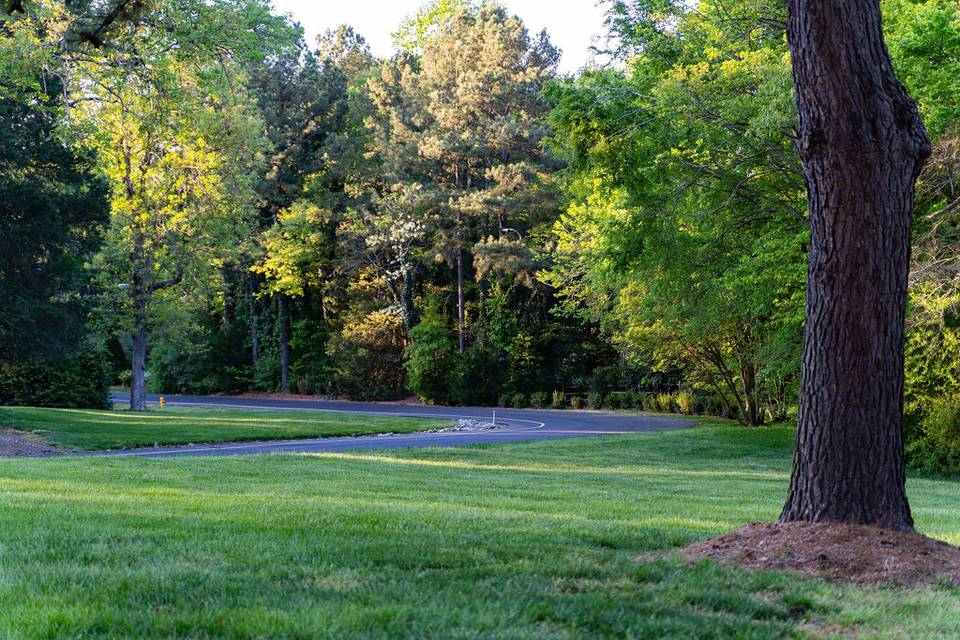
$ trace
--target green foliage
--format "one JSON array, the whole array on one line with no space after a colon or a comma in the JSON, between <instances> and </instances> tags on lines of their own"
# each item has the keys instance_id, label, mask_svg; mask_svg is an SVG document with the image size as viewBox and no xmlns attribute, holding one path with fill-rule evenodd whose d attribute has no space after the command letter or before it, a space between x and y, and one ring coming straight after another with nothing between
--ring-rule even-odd
<instances>
[{"instance_id":1,"label":"green foliage","mask_svg":"<svg viewBox=\"0 0 960 640\"><path fill-rule=\"evenodd\" d=\"M393 400L401 398L404 391L404 333L401 318L394 313L373 312L356 316L344 325L339 334L332 336L327 348L332 364L337 393L351 399L372 401Z\"/></svg>"},{"instance_id":2,"label":"green foliage","mask_svg":"<svg viewBox=\"0 0 960 640\"><path fill-rule=\"evenodd\" d=\"M551 404L551 396L546 392L534 392L530 397L530 403L533 408L542 409L548 408Z\"/></svg>"},{"instance_id":3,"label":"green foliage","mask_svg":"<svg viewBox=\"0 0 960 640\"><path fill-rule=\"evenodd\" d=\"M202 310L193 308L182 299L179 309L167 304L160 305L163 312L155 315L149 366L151 374L149 385L155 393L201 395L217 393L238 393L256 386L249 355L244 351L235 349L233 345L244 342L245 337L244 324L237 322L224 323L222 316L202 316Z\"/></svg>"},{"instance_id":4,"label":"green foliage","mask_svg":"<svg viewBox=\"0 0 960 640\"><path fill-rule=\"evenodd\" d=\"M405 18L398 29L393 34L393 42L397 48L413 54L421 54L426 44L444 24L459 13L475 14L483 3L476 0L429 0L424 2L416 13Z\"/></svg>"},{"instance_id":5,"label":"green foliage","mask_svg":"<svg viewBox=\"0 0 960 640\"><path fill-rule=\"evenodd\" d=\"M470 346L463 354L455 354L455 363L450 381L450 404L462 406L487 406L496 404L500 388L501 366L494 353L478 343Z\"/></svg>"},{"instance_id":6,"label":"green foliage","mask_svg":"<svg viewBox=\"0 0 960 640\"><path fill-rule=\"evenodd\" d=\"M908 462L911 467L951 473L960 473L960 400L954 394L937 400L927 407L920 422L908 430L907 454Z\"/></svg>"},{"instance_id":7,"label":"green foliage","mask_svg":"<svg viewBox=\"0 0 960 640\"><path fill-rule=\"evenodd\" d=\"M695 396L689 391L680 391L675 395L673 402L679 412L685 415L692 415L695 411Z\"/></svg>"},{"instance_id":8,"label":"green foliage","mask_svg":"<svg viewBox=\"0 0 960 640\"><path fill-rule=\"evenodd\" d=\"M617 392L613 392L606 395L603 400L603 407L607 409L616 410L624 408L624 398L622 394Z\"/></svg>"},{"instance_id":9,"label":"green foliage","mask_svg":"<svg viewBox=\"0 0 960 640\"><path fill-rule=\"evenodd\" d=\"M292 390L362 399L398 399L410 391L430 401L466 405L527 403L557 406L566 402L541 390L562 389L591 406L746 417L750 398L764 422L787 416L797 391L808 242L804 185L793 145L795 118L782 3L771 0L690 3L643 0L609 2L609 26L619 64L557 80L557 49L505 9L490 3L455 0L429 1L397 31L403 55L377 61L362 37L346 25L323 35L312 52L298 27L271 13L266 0L149 0L110 15L111 2L44 2L0 16L0 358L7 365L72 354L97 299L96 331L113 336L109 359L118 373L129 368L122 348L135 327L148 327L153 387L171 393L275 391L280 387L280 356L289 346ZM941 443L922 427L960 384L960 282L956 246L960 163L955 152L960 111L960 8L949 0L883 0L884 26L898 74L911 90L936 141L934 158L921 176L908 334L906 399L912 452Z\"/></svg>"},{"instance_id":10,"label":"green foliage","mask_svg":"<svg viewBox=\"0 0 960 640\"><path fill-rule=\"evenodd\" d=\"M575 395L570 398L570 405L573 410L579 410L583 409L585 404L584 400L581 396Z\"/></svg>"},{"instance_id":11,"label":"green foliage","mask_svg":"<svg viewBox=\"0 0 960 640\"><path fill-rule=\"evenodd\" d=\"M660 393L656 395L657 410L662 413L669 413L673 411L674 405L674 399L672 395L668 393Z\"/></svg>"},{"instance_id":12,"label":"green foliage","mask_svg":"<svg viewBox=\"0 0 960 640\"><path fill-rule=\"evenodd\" d=\"M103 353L97 349L89 348L75 356L68 356L55 363L37 361L17 363L0 362L0 405L15 406L108 409L112 406L109 399L109 388L112 381L112 374Z\"/></svg>"},{"instance_id":13,"label":"green foliage","mask_svg":"<svg viewBox=\"0 0 960 640\"><path fill-rule=\"evenodd\" d=\"M594 410L598 410L602 408L604 399L601 393L591 391L587 396L587 407Z\"/></svg>"},{"instance_id":14,"label":"green foliage","mask_svg":"<svg viewBox=\"0 0 960 640\"><path fill-rule=\"evenodd\" d=\"M936 139L960 121L960 6L948 0L884 0L882 4L886 42L894 62L898 78L905 83L913 98L917 101L920 112L931 138Z\"/></svg>"},{"instance_id":15,"label":"green foliage","mask_svg":"<svg viewBox=\"0 0 960 640\"><path fill-rule=\"evenodd\" d=\"M451 375L454 364L455 345L452 332L446 318L434 311L425 314L421 322L411 330L411 342L404 351L404 366L407 376L407 385L422 401L441 404L449 401Z\"/></svg>"},{"instance_id":16,"label":"green foliage","mask_svg":"<svg viewBox=\"0 0 960 640\"><path fill-rule=\"evenodd\" d=\"M519 409L527 408L529 404L527 396L523 393L518 392L510 396L509 407Z\"/></svg>"},{"instance_id":17,"label":"green foliage","mask_svg":"<svg viewBox=\"0 0 960 640\"><path fill-rule=\"evenodd\" d=\"M554 391L552 395L551 404L552 409L565 409L567 406L567 397L565 393L561 391Z\"/></svg>"},{"instance_id":18,"label":"green foliage","mask_svg":"<svg viewBox=\"0 0 960 640\"><path fill-rule=\"evenodd\" d=\"M89 282L89 274L83 271L84 263L96 249L101 238L101 226L106 220L106 184L93 174L90 155L70 149L57 134L57 109L23 95L4 98L0 89L0 362L30 361L39 358L52 359L75 349L84 334L83 321L90 300L82 295ZM54 77L38 76L48 87L47 100L54 100L61 87ZM0 61L0 87L5 83L5 75Z\"/></svg>"},{"instance_id":19,"label":"green foliage","mask_svg":"<svg viewBox=\"0 0 960 640\"><path fill-rule=\"evenodd\" d=\"M642 410L649 412L658 412L660 407L657 394L651 394L653 393L645 395L642 401Z\"/></svg>"},{"instance_id":20,"label":"green foliage","mask_svg":"<svg viewBox=\"0 0 960 640\"><path fill-rule=\"evenodd\" d=\"M741 405L747 396L772 394L795 379L799 367L807 243L804 185L789 138L795 118L790 89L791 73L781 22L783 6L773 2L703 3L693 10L683 3L617 2L613 22L626 48L626 71L590 71L575 81L552 85L554 142L574 164L568 189L572 203L553 229L557 244L556 265L543 276L567 297L569 311L606 317L606 326L622 348L657 371L681 368L690 384L709 384ZM673 24L663 29L660 19Z\"/></svg>"}]
</instances>

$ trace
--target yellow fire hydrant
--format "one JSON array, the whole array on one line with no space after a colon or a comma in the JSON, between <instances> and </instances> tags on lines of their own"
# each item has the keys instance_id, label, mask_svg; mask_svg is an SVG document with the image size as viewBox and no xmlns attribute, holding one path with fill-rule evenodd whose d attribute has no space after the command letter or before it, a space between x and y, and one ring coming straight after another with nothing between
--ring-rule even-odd
<instances>
[{"instance_id":1,"label":"yellow fire hydrant","mask_svg":"<svg viewBox=\"0 0 960 640\"><path fill-rule=\"evenodd\" d=\"M160 396L159 401L159 405L161 409L165 407L166 403L166 400L165 396Z\"/></svg>"}]
</instances>

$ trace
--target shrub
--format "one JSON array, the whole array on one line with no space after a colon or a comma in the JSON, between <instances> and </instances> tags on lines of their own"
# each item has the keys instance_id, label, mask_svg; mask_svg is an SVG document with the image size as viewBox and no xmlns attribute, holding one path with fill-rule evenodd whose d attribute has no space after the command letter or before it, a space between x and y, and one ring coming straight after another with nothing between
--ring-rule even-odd
<instances>
[{"instance_id":1,"label":"shrub","mask_svg":"<svg viewBox=\"0 0 960 640\"><path fill-rule=\"evenodd\" d=\"M108 360L101 352L95 350L55 363L34 362L30 363L0 363L0 405L60 408L81 408L104 409L110 408L109 388L112 378Z\"/></svg>"},{"instance_id":2,"label":"shrub","mask_svg":"<svg viewBox=\"0 0 960 640\"><path fill-rule=\"evenodd\" d=\"M657 407L660 412L665 413L670 413L673 409L673 396L668 393L659 393L656 398L657 400Z\"/></svg>"},{"instance_id":3,"label":"shrub","mask_svg":"<svg viewBox=\"0 0 960 640\"><path fill-rule=\"evenodd\" d=\"M350 319L339 332L332 335L328 346L336 392L350 399L371 401L392 400L402 397L404 392L404 365L403 361L405 336L402 320L397 314L378 311ZM427 377L429 370L421 370Z\"/></svg>"},{"instance_id":4,"label":"shrub","mask_svg":"<svg viewBox=\"0 0 960 640\"><path fill-rule=\"evenodd\" d=\"M695 396L689 391L679 391L674 398L674 402L680 413L687 415L691 415L694 411Z\"/></svg>"},{"instance_id":5,"label":"shrub","mask_svg":"<svg viewBox=\"0 0 960 640\"><path fill-rule=\"evenodd\" d=\"M622 407L626 409L642 409L644 397L642 393L636 390L630 390L623 394L622 401Z\"/></svg>"},{"instance_id":6,"label":"shrub","mask_svg":"<svg viewBox=\"0 0 960 640\"><path fill-rule=\"evenodd\" d=\"M280 371L281 370L279 357L272 355L267 356L263 356L258 360L257 365L253 373L253 381L254 387L257 391L274 392L279 389Z\"/></svg>"},{"instance_id":7,"label":"shrub","mask_svg":"<svg viewBox=\"0 0 960 640\"><path fill-rule=\"evenodd\" d=\"M404 366L407 376L407 387L425 402L434 403L445 403L449 400L451 372L454 366L454 344L452 332L445 318L438 313L428 313L417 326L410 331L411 342L404 352Z\"/></svg>"},{"instance_id":8,"label":"shrub","mask_svg":"<svg viewBox=\"0 0 960 640\"><path fill-rule=\"evenodd\" d=\"M313 376L309 375L304 375L297 379L295 386L297 393L303 395L312 396L317 395L320 389L319 381Z\"/></svg>"},{"instance_id":9,"label":"shrub","mask_svg":"<svg viewBox=\"0 0 960 640\"><path fill-rule=\"evenodd\" d=\"M590 409L598 410L602 408L603 400L603 396L598 392L590 392L587 397L587 404Z\"/></svg>"},{"instance_id":10,"label":"shrub","mask_svg":"<svg viewBox=\"0 0 960 640\"><path fill-rule=\"evenodd\" d=\"M497 402L497 393L500 385L501 371L496 356L478 343L468 348L465 353L453 353L454 366L449 384L449 399L452 404L463 406L489 406Z\"/></svg>"},{"instance_id":11,"label":"shrub","mask_svg":"<svg viewBox=\"0 0 960 640\"><path fill-rule=\"evenodd\" d=\"M551 396L546 392L534 392L531 396L530 402L533 407L539 409L547 408L550 404L551 400Z\"/></svg>"},{"instance_id":12,"label":"shrub","mask_svg":"<svg viewBox=\"0 0 960 640\"><path fill-rule=\"evenodd\" d=\"M655 412L659 411L659 405L658 400L656 394L649 393L644 395L642 402L642 410L649 412Z\"/></svg>"},{"instance_id":13,"label":"shrub","mask_svg":"<svg viewBox=\"0 0 960 640\"><path fill-rule=\"evenodd\" d=\"M567 405L567 401L566 394L561 391L554 391L552 396L552 400L551 404L552 408L557 409L564 409Z\"/></svg>"},{"instance_id":14,"label":"shrub","mask_svg":"<svg viewBox=\"0 0 960 640\"><path fill-rule=\"evenodd\" d=\"M614 392L607 395L604 401L604 406L610 409L614 410L622 408L623 400L622 395Z\"/></svg>"},{"instance_id":15,"label":"shrub","mask_svg":"<svg viewBox=\"0 0 960 640\"><path fill-rule=\"evenodd\" d=\"M578 396L573 396L570 400L570 404L572 409L577 410L581 410L584 406L584 401L582 397Z\"/></svg>"},{"instance_id":16,"label":"shrub","mask_svg":"<svg viewBox=\"0 0 960 640\"><path fill-rule=\"evenodd\" d=\"M947 398L934 402L916 427L907 430L911 441L907 444L907 454L910 466L934 471L951 472L960 472L960 398Z\"/></svg>"},{"instance_id":17,"label":"shrub","mask_svg":"<svg viewBox=\"0 0 960 640\"><path fill-rule=\"evenodd\" d=\"M512 395L508 406L519 409L526 408L528 404L526 395L518 392Z\"/></svg>"}]
</instances>

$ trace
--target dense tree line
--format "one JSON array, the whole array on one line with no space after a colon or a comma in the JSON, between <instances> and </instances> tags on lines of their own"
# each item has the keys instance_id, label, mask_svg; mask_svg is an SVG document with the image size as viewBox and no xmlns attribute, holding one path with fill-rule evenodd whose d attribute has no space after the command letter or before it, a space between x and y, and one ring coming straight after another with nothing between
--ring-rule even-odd
<instances>
[{"instance_id":1,"label":"dense tree line","mask_svg":"<svg viewBox=\"0 0 960 640\"><path fill-rule=\"evenodd\" d=\"M174 393L292 392L364 399L394 399L413 394L432 402L468 404L590 404L719 413L757 426L792 416L799 396L810 230L784 3L762 0L684 2L633 0L608 2L608 65L588 68L571 78L557 74L557 48L496 4L436 0L398 26L396 55L384 61L347 25L306 43L300 28L259 0L66 2L29 0L4 10L0 35L0 358L12 389L21 372L87 354L112 365L115 382L133 383L132 406L141 409L146 389ZM898 76L915 98L933 142L933 156L920 178L908 309L906 403L909 460L942 469L960 466L960 271L957 267L957 124L960 119L960 14L949 0L884 0L885 33Z\"/></svg>"}]
</instances>

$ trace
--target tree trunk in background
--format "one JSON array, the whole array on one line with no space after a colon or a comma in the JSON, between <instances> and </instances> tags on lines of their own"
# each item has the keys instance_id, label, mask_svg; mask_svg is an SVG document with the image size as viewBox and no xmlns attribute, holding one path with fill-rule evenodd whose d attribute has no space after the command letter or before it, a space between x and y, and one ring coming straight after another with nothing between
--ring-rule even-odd
<instances>
[{"instance_id":1,"label":"tree trunk in background","mask_svg":"<svg viewBox=\"0 0 960 640\"><path fill-rule=\"evenodd\" d=\"M740 376L742 381L744 394L744 402L743 406L744 420L749 426L760 426L764 423L760 415L757 396L756 379L756 368L754 364L741 359L740 368Z\"/></svg>"},{"instance_id":2,"label":"tree trunk in background","mask_svg":"<svg viewBox=\"0 0 960 640\"><path fill-rule=\"evenodd\" d=\"M457 303L458 325L459 351L461 354L465 352L465 313L464 274L464 253L462 245L462 214L459 210L457 213L456 225L457 254L456 262L457 274Z\"/></svg>"},{"instance_id":3,"label":"tree trunk in background","mask_svg":"<svg viewBox=\"0 0 960 640\"><path fill-rule=\"evenodd\" d=\"M281 393L290 393L290 359L289 346L291 331L289 311L287 298L283 295L278 295L278 311L280 327L279 338L279 357L280 361Z\"/></svg>"},{"instance_id":4,"label":"tree trunk in background","mask_svg":"<svg viewBox=\"0 0 960 640\"><path fill-rule=\"evenodd\" d=\"M145 368L147 345L146 307L143 300L135 300L133 341L132 346L132 356L131 360L132 370L130 394L130 410L137 412L146 411Z\"/></svg>"},{"instance_id":5,"label":"tree trunk in background","mask_svg":"<svg viewBox=\"0 0 960 640\"><path fill-rule=\"evenodd\" d=\"M254 295L254 285L250 278L247 278L245 284L245 293L247 306L248 320L248 326L251 342L251 361L255 380L259 363L260 355L259 313L257 300Z\"/></svg>"},{"instance_id":6,"label":"tree trunk in background","mask_svg":"<svg viewBox=\"0 0 960 640\"><path fill-rule=\"evenodd\" d=\"M902 427L904 325L915 181L931 147L914 102L896 79L882 35L880 6L878 0L789 0L788 37L791 49L800 125L798 146L808 189L811 235L807 315L798 429L792 481L781 521L834 522L869 524L900 530L912 530L913 523L906 495Z\"/></svg>"},{"instance_id":7,"label":"tree trunk in background","mask_svg":"<svg viewBox=\"0 0 960 640\"><path fill-rule=\"evenodd\" d=\"M408 335L413 328L419 323L419 316L416 309L414 298L414 294L416 282L414 269L407 267L404 272L404 276L400 294L403 311L403 317L406 331Z\"/></svg>"},{"instance_id":8,"label":"tree trunk in background","mask_svg":"<svg viewBox=\"0 0 960 640\"><path fill-rule=\"evenodd\" d=\"M248 295L250 319L251 351L251 358L255 378L259 367L260 353L259 323L258 306L256 301L252 295Z\"/></svg>"}]
</instances>

